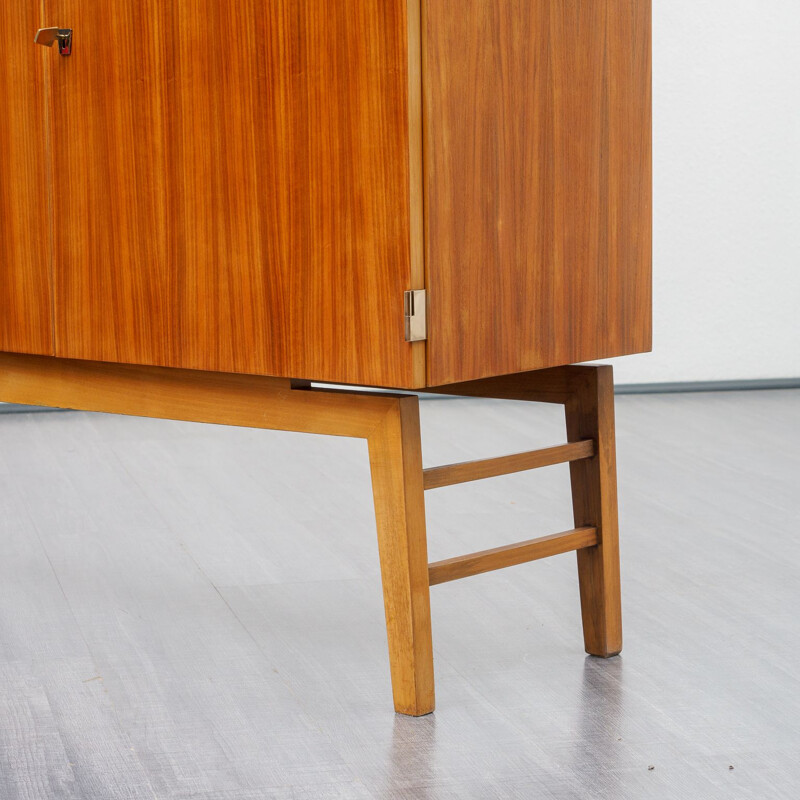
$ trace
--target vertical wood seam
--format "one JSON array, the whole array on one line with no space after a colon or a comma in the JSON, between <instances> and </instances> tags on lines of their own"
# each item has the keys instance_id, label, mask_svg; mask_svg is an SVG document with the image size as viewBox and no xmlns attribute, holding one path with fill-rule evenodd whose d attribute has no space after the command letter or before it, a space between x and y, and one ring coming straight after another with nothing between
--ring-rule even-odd
<instances>
[{"instance_id":1,"label":"vertical wood seam","mask_svg":"<svg viewBox=\"0 0 800 800\"><path fill-rule=\"evenodd\" d=\"M51 71L53 59L45 57L43 65L43 98L44 106L41 110L44 116L43 121L45 143L44 148L48 179L46 183L47 209L48 282L50 306L50 347L52 356L57 355L57 327L55 285L55 217L53 189L53 182L55 178L53 170L53 147L52 84L52 76ZM40 24L46 19L46 0L40 0ZM42 54L36 54L40 59Z\"/></svg>"},{"instance_id":2,"label":"vertical wood seam","mask_svg":"<svg viewBox=\"0 0 800 800\"><path fill-rule=\"evenodd\" d=\"M409 162L409 236L410 290L427 288L425 269L424 215L424 188L423 117L422 94L423 89L421 27L421 0L407 0L407 49ZM427 341L410 343L412 350L411 356L412 386L423 387L427 384Z\"/></svg>"},{"instance_id":3,"label":"vertical wood seam","mask_svg":"<svg viewBox=\"0 0 800 800\"><path fill-rule=\"evenodd\" d=\"M431 320L436 298L432 293L431 276L431 267L429 259L429 197L427 189L427 179L429 168L429 127L427 95L430 79L428 72L427 21L427 0L419 0L420 62L420 70L421 84L420 88L421 162L420 189L422 200L422 251L423 281L427 292L426 309L428 317L427 324L427 337L424 343L425 351L425 365L423 386L431 385L430 352L430 342L433 328Z\"/></svg>"}]
</instances>

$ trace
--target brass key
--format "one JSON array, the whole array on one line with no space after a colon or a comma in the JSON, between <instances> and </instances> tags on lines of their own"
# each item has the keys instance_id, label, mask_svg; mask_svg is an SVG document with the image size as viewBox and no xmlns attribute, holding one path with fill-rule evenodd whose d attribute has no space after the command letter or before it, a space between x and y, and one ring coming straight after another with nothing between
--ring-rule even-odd
<instances>
[{"instance_id":1,"label":"brass key","mask_svg":"<svg viewBox=\"0 0 800 800\"><path fill-rule=\"evenodd\" d=\"M56 42L58 43L59 54L63 56L70 56L72 47L72 37L73 33L72 29L62 29L55 27L39 29L35 36L34 43L50 47Z\"/></svg>"}]
</instances>

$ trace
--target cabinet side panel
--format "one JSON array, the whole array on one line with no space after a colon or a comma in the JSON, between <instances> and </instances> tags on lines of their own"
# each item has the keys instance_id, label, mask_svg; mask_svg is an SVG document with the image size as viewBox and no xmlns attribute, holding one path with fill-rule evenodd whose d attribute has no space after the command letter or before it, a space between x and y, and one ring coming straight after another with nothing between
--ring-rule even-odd
<instances>
[{"instance_id":1,"label":"cabinet side panel","mask_svg":"<svg viewBox=\"0 0 800 800\"><path fill-rule=\"evenodd\" d=\"M87 0L52 0L76 31L73 57L58 62L56 114L70 114L74 123L55 142L56 164L71 176L73 191L56 199L58 354L71 357L392 386L413 385L413 351L403 338L403 292L411 287L410 258L408 19L405 0L377 3L372 0L124 0L100 4Z\"/></svg>"},{"instance_id":2,"label":"cabinet side panel","mask_svg":"<svg viewBox=\"0 0 800 800\"><path fill-rule=\"evenodd\" d=\"M33 43L34 35L40 24L40 3L27 0L4 0L0 6L2 10L2 46L0 50L0 97L2 104L0 115L0 350L38 354L53 354L51 317L50 262L50 225L48 203L51 176L47 168L47 151L45 121L45 60L51 53Z\"/></svg>"},{"instance_id":3,"label":"cabinet side panel","mask_svg":"<svg viewBox=\"0 0 800 800\"><path fill-rule=\"evenodd\" d=\"M428 383L436 385L650 350L651 341L651 209L650 0L532 0L522 3L499 3L494 0L426 0L423 17L426 228L426 263L429 293Z\"/></svg>"}]
</instances>

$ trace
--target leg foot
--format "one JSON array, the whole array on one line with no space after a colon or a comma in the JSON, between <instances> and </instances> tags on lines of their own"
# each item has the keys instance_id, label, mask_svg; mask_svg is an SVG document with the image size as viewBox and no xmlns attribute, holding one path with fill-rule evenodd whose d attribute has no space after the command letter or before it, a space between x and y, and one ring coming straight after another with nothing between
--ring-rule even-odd
<instances>
[{"instance_id":1,"label":"leg foot","mask_svg":"<svg viewBox=\"0 0 800 800\"><path fill-rule=\"evenodd\" d=\"M434 710L434 684L426 534L418 401L416 395L396 399L396 404L370 435L368 441L380 556L394 702L396 712L419 717Z\"/></svg>"},{"instance_id":2,"label":"leg foot","mask_svg":"<svg viewBox=\"0 0 800 800\"><path fill-rule=\"evenodd\" d=\"M596 454L592 459L570 463L575 526L592 525L598 529L600 544L577 552L579 581L585 646L587 653L601 657L610 657L618 654L622 648L621 610L616 475L613 375L611 366L576 368L575 391L566 405L567 429L569 442L592 437L596 444Z\"/></svg>"}]
</instances>

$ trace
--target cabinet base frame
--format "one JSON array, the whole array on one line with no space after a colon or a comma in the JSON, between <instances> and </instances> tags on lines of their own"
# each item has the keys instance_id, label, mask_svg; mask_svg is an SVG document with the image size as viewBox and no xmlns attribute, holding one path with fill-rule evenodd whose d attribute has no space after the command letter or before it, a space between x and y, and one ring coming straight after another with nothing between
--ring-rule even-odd
<instances>
[{"instance_id":1,"label":"cabinet base frame","mask_svg":"<svg viewBox=\"0 0 800 800\"><path fill-rule=\"evenodd\" d=\"M364 438L368 443L380 558L395 711L419 717L434 710L434 684L429 589L431 585L576 549L585 647L591 655L606 657L616 655L622 647L616 488L613 380L611 366L568 366L429 389L449 394L558 403L565 406L568 444L543 450L423 471L417 395L312 388L306 381L0 353L0 401L189 421ZM424 490L567 461L570 465L575 530L428 565Z\"/></svg>"}]
</instances>

